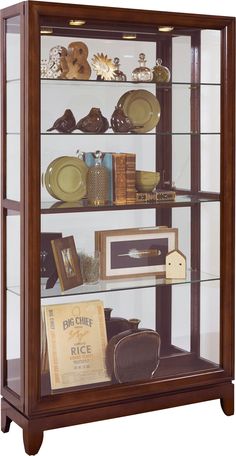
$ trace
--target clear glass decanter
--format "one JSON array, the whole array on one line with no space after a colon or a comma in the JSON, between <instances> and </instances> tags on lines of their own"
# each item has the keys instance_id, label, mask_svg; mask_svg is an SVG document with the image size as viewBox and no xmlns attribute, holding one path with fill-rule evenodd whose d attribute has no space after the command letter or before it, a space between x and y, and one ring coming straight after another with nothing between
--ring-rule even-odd
<instances>
[{"instance_id":1,"label":"clear glass decanter","mask_svg":"<svg viewBox=\"0 0 236 456\"><path fill-rule=\"evenodd\" d=\"M169 82L170 80L170 70L166 67L162 65L162 59L160 58L158 58L156 62L156 66L153 69L153 81L156 82Z\"/></svg>"},{"instance_id":2,"label":"clear glass decanter","mask_svg":"<svg viewBox=\"0 0 236 456\"><path fill-rule=\"evenodd\" d=\"M135 81L151 81L153 76L152 74L152 70L146 66L145 54L144 53L140 53L139 56L139 64L140 66L134 69L132 73L132 80Z\"/></svg>"},{"instance_id":3,"label":"clear glass decanter","mask_svg":"<svg viewBox=\"0 0 236 456\"><path fill-rule=\"evenodd\" d=\"M113 62L115 66L114 76L113 79L117 81L125 81L127 80L126 76L120 69L120 59L117 57L115 57Z\"/></svg>"}]
</instances>

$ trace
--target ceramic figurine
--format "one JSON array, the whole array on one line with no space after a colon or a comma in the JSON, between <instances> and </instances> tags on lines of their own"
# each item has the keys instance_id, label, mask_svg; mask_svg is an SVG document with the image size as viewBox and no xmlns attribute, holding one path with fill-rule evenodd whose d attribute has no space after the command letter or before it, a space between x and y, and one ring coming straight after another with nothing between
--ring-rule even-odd
<instances>
[{"instance_id":1,"label":"ceramic figurine","mask_svg":"<svg viewBox=\"0 0 236 456\"><path fill-rule=\"evenodd\" d=\"M134 127L131 121L128 116L126 116L122 108L120 107L116 107L111 117L111 126L114 132L127 132L132 131Z\"/></svg>"},{"instance_id":2,"label":"ceramic figurine","mask_svg":"<svg viewBox=\"0 0 236 456\"><path fill-rule=\"evenodd\" d=\"M108 343L106 354L106 362L108 373L111 377L113 381L121 383L131 381L148 380L154 377L160 362L160 351L161 339L159 334L153 330L150 329L138 328L140 320L136 319L129 320L130 325L130 329L122 332L112 337Z\"/></svg>"},{"instance_id":3,"label":"ceramic figurine","mask_svg":"<svg viewBox=\"0 0 236 456\"><path fill-rule=\"evenodd\" d=\"M84 132L97 133L103 133L109 128L109 124L107 119L103 116L100 109L98 108L93 107L90 111L88 115L78 121L76 128Z\"/></svg>"},{"instance_id":4,"label":"ceramic figurine","mask_svg":"<svg viewBox=\"0 0 236 456\"><path fill-rule=\"evenodd\" d=\"M87 60L88 54L88 48L86 44L82 42L73 42L69 44L68 49L67 55L63 56L61 60L62 73L61 78L65 79L88 80L91 74L91 68Z\"/></svg>"},{"instance_id":5,"label":"ceramic figurine","mask_svg":"<svg viewBox=\"0 0 236 456\"><path fill-rule=\"evenodd\" d=\"M182 252L177 249L173 250L166 255L166 278L169 279L185 279L186 277L186 257Z\"/></svg>"},{"instance_id":6,"label":"ceramic figurine","mask_svg":"<svg viewBox=\"0 0 236 456\"><path fill-rule=\"evenodd\" d=\"M76 121L74 116L71 110L70 109L66 109L63 115L55 121L52 127L47 130L47 131L51 132L50 131L56 130L61 133L70 133L75 129L76 125Z\"/></svg>"},{"instance_id":7,"label":"ceramic figurine","mask_svg":"<svg viewBox=\"0 0 236 456\"><path fill-rule=\"evenodd\" d=\"M62 57L66 56L67 54L67 50L64 46L57 45L50 49L49 54L49 59L43 59L41 62L41 78L54 79L59 79L62 73L61 61Z\"/></svg>"}]
</instances>

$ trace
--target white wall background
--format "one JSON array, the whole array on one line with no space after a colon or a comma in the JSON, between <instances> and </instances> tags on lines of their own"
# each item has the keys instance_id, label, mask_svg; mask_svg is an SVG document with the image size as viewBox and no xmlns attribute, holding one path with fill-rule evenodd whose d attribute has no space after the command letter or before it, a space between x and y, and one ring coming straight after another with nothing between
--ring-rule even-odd
<instances>
[{"instance_id":1,"label":"white wall background","mask_svg":"<svg viewBox=\"0 0 236 456\"><path fill-rule=\"evenodd\" d=\"M218 456L225 454L234 454L236 449L235 434L235 418L228 418L224 416L220 409L219 401L206 403L130 417L85 425L61 430L56 430L45 433L44 442L40 454L47 456L55 453L60 456L66 452L74 452L75 448L89 456L94 454L106 456L112 452L114 456L118 456L123 452L127 454L135 452L137 455L150 454L157 451L168 456L173 454L187 456L191 450L192 456L199 456L199 454L214 454ZM137 0L128 5L126 1L122 0L95 1L84 0L83 4L92 4L122 7L157 9L167 11L173 11L212 14L236 15L236 6L231 0L208 2L202 0L190 3L186 0L158 2L150 1L144 5L142 0ZM10 433L6 435L0 434L0 449L3 454L15 454L19 456L24 454L21 431L17 426L13 424ZM12 2L5 0L1 0L1 7L9 6Z\"/></svg>"}]
</instances>

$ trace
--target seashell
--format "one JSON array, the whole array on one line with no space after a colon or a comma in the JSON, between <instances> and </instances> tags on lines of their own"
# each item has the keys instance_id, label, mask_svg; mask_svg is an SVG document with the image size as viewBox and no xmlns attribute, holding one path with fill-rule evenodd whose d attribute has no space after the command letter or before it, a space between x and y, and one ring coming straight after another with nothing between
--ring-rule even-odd
<instances>
[{"instance_id":1,"label":"seashell","mask_svg":"<svg viewBox=\"0 0 236 456\"><path fill-rule=\"evenodd\" d=\"M56 130L61 133L70 133L75 129L76 125L76 121L72 112L70 109L66 109L63 115L64 116L59 117L54 123L52 127L47 130L47 131L51 131Z\"/></svg>"}]
</instances>

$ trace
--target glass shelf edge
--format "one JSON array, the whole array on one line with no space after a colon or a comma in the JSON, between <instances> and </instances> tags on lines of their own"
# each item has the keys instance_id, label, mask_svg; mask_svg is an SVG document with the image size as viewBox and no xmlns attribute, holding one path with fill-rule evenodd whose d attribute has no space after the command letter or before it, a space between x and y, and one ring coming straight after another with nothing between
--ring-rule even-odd
<instances>
[{"instance_id":1,"label":"glass shelf edge","mask_svg":"<svg viewBox=\"0 0 236 456\"><path fill-rule=\"evenodd\" d=\"M40 136L48 137L63 136L71 136L69 137L78 136L113 136L123 136L130 137L134 138L140 136L183 136L190 135L188 136L215 135L221 135L221 132L163 132L165 133L158 132L136 133L124 133L120 132L114 133L116 132L106 133L86 133L82 132L74 133L65 133L55 132L57 133L49 132L42 132L41 131ZM20 132L6 132L6 135L20 135Z\"/></svg>"},{"instance_id":2,"label":"glass shelf edge","mask_svg":"<svg viewBox=\"0 0 236 456\"><path fill-rule=\"evenodd\" d=\"M58 84L62 83L71 84L96 84L107 85L105 84L112 85L134 85L138 86L143 85L150 85L157 86L157 89L163 89L170 88L173 86L193 86L193 87L197 86L201 87L202 86L213 86L220 87L222 83L218 82L199 82L201 83L191 82L173 81L169 83L156 83L152 81L142 81L138 82L130 80L124 81L114 81L110 80L106 81L90 80L86 80L64 79L56 79L40 78L40 82L49 84L54 83ZM16 82L19 83L20 81L19 77L18 78L6 80L6 83L12 83Z\"/></svg>"},{"instance_id":3,"label":"glass shelf edge","mask_svg":"<svg viewBox=\"0 0 236 456\"><path fill-rule=\"evenodd\" d=\"M151 85L156 86L157 89L161 89L172 88L172 86L190 86L194 87L199 86L197 87L206 86L213 86L220 87L222 83L218 82L199 82L177 81L172 81L168 83L157 83L153 81L141 81L139 82L130 80L122 81L107 80L105 81L91 79L87 80L63 79L58 79L40 78L41 83L52 84L50 83L62 84L66 83L88 85L88 84L105 85L121 85L125 86L126 85L139 86L143 85L145 86Z\"/></svg>"},{"instance_id":4,"label":"glass shelf edge","mask_svg":"<svg viewBox=\"0 0 236 456\"><path fill-rule=\"evenodd\" d=\"M190 195L178 195L177 193L175 201L161 201L154 203L138 203L123 205L112 205L112 204L104 206L87 206L86 201L79 205L77 205L81 203L69 203L57 202L53 203L49 202L42 203L41 210L41 214L55 214L77 212L96 212L130 210L156 209L166 207L179 207L190 206L196 204L216 202L220 202L220 194L210 196L206 196L202 195L198 197L194 197Z\"/></svg>"},{"instance_id":5,"label":"glass shelf edge","mask_svg":"<svg viewBox=\"0 0 236 456\"><path fill-rule=\"evenodd\" d=\"M178 136L176 135L183 136L188 135L192 136L203 135L219 135L222 133L220 132L162 132L157 132L135 133L124 133L120 132L100 133L86 133L82 132L74 133L64 133L56 132L58 133L49 132L51 133L45 132L43 132L39 135L44 136L54 136L52 137L59 136L76 136L80 135L85 136L126 136L134 138L134 137L141 136ZM20 134L18 133L8 133L11 134Z\"/></svg>"},{"instance_id":6,"label":"glass shelf edge","mask_svg":"<svg viewBox=\"0 0 236 456\"><path fill-rule=\"evenodd\" d=\"M74 296L84 296L89 294L113 292L126 291L138 289L155 288L162 286L186 285L194 283L204 283L208 282L210 283L219 281L221 277L197 271L193 271L187 270L187 279L173 279L157 278L154 276L150 276L135 278L100 281L96 284L91 285L85 284L61 293L59 282L55 284L54 288L46 290L45 288L46 280L41 284L41 300L45 300L51 298L60 298ZM19 290L20 288L16 286L7 288L7 291L19 296L20 294Z\"/></svg>"}]
</instances>

